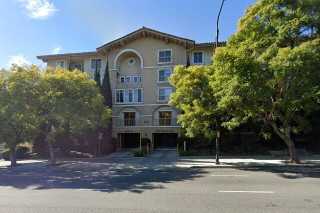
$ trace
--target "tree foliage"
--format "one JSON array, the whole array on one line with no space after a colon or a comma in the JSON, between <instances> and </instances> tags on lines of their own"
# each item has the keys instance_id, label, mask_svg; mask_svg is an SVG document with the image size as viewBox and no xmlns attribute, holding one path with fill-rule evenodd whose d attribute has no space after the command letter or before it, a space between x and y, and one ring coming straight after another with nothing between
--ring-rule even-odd
<instances>
[{"instance_id":1,"label":"tree foliage","mask_svg":"<svg viewBox=\"0 0 320 213\"><path fill-rule=\"evenodd\" d=\"M39 123L39 118L36 110L34 106L37 101L38 93L36 89L39 83L40 75L37 68L33 66L29 69L15 66L12 66L10 74L5 78L0 76L0 128L1 142L4 142L10 151L11 159L11 166L16 166L16 159L15 154L17 145L29 141L33 139L37 132L37 127Z\"/></svg>"},{"instance_id":2,"label":"tree foliage","mask_svg":"<svg viewBox=\"0 0 320 213\"><path fill-rule=\"evenodd\" d=\"M111 110L104 105L104 99L94 80L89 79L87 74L77 70L69 71L61 69L41 71L36 66L26 67L20 67L14 66L11 70L7 77L0 77L0 129L1 139L10 149L14 158L16 146L28 140L32 140L36 133L42 130L46 136L44 141L48 143L51 163L55 164L54 145L58 134L67 132L69 134L80 134L83 132L92 131L107 126L111 115ZM15 166L15 157L11 163Z\"/></svg>"},{"instance_id":3,"label":"tree foliage","mask_svg":"<svg viewBox=\"0 0 320 213\"><path fill-rule=\"evenodd\" d=\"M110 117L110 110L104 106L104 99L99 90L94 80L90 80L87 74L77 70L72 72L61 69L49 70L44 74L40 87L39 110L42 125L46 134L46 141L49 145L51 162L54 164L55 160L53 144L57 135L61 132L68 131L72 134L78 134L89 129L95 129L107 125Z\"/></svg>"},{"instance_id":4,"label":"tree foliage","mask_svg":"<svg viewBox=\"0 0 320 213\"><path fill-rule=\"evenodd\" d=\"M194 137L198 135L202 135L211 140L216 137L217 133L221 125L222 120L225 119L225 112L221 111L221 109L217 107L217 101L215 98L215 90L211 86L210 82L213 75L213 69L209 66L193 66L189 67L177 66L174 72L170 79L170 83L176 88L175 92L171 96L170 103L182 112L177 120L186 131L186 135L190 137Z\"/></svg>"},{"instance_id":5,"label":"tree foliage","mask_svg":"<svg viewBox=\"0 0 320 213\"><path fill-rule=\"evenodd\" d=\"M214 58L214 74L216 81L211 83L217 89L218 101L218 106L228 110L233 117L222 125L232 128L250 119L262 120L268 125L272 127L274 131L288 146L290 155L292 161L298 161L295 151L295 147L291 134L303 130L308 122L305 118L311 112L319 108L320 74L320 2L309 0L292 1L288 0L261 0L247 10L246 14L240 21L237 32L230 39L226 47L218 49Z\"/></svg>"}]
</instances>

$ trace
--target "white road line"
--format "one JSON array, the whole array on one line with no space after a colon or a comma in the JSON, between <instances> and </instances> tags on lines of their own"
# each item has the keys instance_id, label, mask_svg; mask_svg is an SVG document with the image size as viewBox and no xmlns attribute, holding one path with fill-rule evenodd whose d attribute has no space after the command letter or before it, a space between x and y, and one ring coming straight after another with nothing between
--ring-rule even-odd
<instances>
[{"instance_id":1,"label":"white road line","mask_svg":"<svg viewBox=\"0 0 320 213\"><path fill-rule=\"evenodd\" d=\"M240 175L234 174L226 175L222 174L218 174L216 175L212 175L210 176L217 177L246 177L249 175Z\"/></svg>"},{"instance_id":2,"label":"white road line","mask_svg":"<svg viewBox=\"0 0 320 213\"><path fill-rule=\"evenodd\" d=\"M220 193L249 193L264 194L274 194L274 192L272 191L217 191Z\"/></svg>"}]
</instances>

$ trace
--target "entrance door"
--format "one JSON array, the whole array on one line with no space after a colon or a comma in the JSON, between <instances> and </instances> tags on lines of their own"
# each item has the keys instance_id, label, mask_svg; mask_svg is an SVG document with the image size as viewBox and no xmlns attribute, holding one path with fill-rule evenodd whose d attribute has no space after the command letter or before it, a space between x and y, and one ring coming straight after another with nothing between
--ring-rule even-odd
<instances>
[{"instance_id":1,"label":"entrance door","mask_svg":"<svg viewBox=\"0 0 320 213\"><path fill-rule=\"evenodd\" d=\"M176 148L177 144L177 134L175 133L153 133L154 145L155 148Z\"/></svg>"},{"instance_id":2,"label":"entrance door","mask_svg":"<svg viewBox=\"0 0 320 213\"><path fill-rule=\"evenodd\" d=\"M124 148L138 148L140 145L140 133L120 133L119 135L121 142L121 147Z\"/></svg>"}]
</instances>

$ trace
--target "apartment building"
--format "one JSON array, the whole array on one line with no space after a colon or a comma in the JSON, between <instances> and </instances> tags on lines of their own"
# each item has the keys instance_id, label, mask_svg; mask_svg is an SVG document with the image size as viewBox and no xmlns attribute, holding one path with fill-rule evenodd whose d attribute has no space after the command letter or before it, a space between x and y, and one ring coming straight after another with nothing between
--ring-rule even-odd
<instances>
[{"instance_id":1,"label":"apartment building","mask_svg":"<svg viewBox=\"0 0 320 213\"><path fill-rule=\"evenodd\" d=\"M154 148L172 147L176 147L176 140L180 133L180 127L177 123L177 117L179 113L176 109L168 104L169 97L174 90L169 83L168 79L172 73L175 65L201 65L210 64L213 52L213 43L197 43L193 40L157 31L146 27L143 27L127 35L98 47L95 51L89 52L72 53L38 56L38 58L47 63L47 66L54 68L59 66L68 69L78 69L88 73L93 77L95 72L99 71L103 77L107 62L112 92L112 137L117 139L119 148L132 148L139 147L141 138L149 138Z\"/></svg>"}]
</instances>

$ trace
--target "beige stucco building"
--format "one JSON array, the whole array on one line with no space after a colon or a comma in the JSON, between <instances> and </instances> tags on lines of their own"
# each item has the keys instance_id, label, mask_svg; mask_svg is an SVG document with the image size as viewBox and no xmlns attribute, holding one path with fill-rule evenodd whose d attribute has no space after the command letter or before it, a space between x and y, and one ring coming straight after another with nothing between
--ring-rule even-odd
<instances>
[{"instance_id":1,"label":"beige stucco building","mask_svg":"<svg viewBox=\"0 0 320 213\"><path fill-rule=\"evenodd\" d=\"M168 104L169 95L174 89L169 84L168 79L176 65L199 65L210 64L213 52L213 43L197 43L192 40L172 35L144 27L125 36L110 42L96 49L96 51L88 52L38 56L38 58L47 63L47 67L55 67L60 66L69 69L74 69L76 68L88 73L93 77L95 72L98 71L104 76L107 60L112 92L112 136L119 140L119 146L126 148L138 147L141 138L149 138L152 142L154 148L165 147L176 147L176 138L179 136L180 128L177 122L177 116L179 112Z\"/></svg>"}]
</instances>

